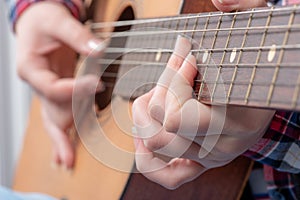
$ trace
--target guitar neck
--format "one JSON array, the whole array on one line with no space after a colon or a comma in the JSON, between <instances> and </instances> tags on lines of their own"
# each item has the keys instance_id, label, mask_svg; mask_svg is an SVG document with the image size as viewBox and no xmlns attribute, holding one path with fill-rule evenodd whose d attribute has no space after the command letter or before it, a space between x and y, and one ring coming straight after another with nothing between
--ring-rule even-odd
<instances>
[{"instance_id":1,"label":"guitar neck","mask_svg":"<svg viewBox=\"0 0 300 200\"><path fill-rule=\"evenodd\" d=\"M196 56L199 75L195 80L194 88L196 98L203 103L235 105L276 109L300 110L300 101L299 97L300 89L300 7L296 5L292 7L261 8L248 11L232 13L223 13L219 12L199 14L185 15L160 19L148 19L125 23L125 25L133 24L129 32L114 33L111 37L112 45L107 49L105 57L99 61L102 65L109 63L120 64L119 73L120 80L115 89L116 94L134 98L148 91L154 86L163 70L170 55L178 34L191 38L193 44L192 53ZM118 42L123 39L127 39L126 47L119 47ZM118 27L122 22L114 24ZM102 76L109 75L107 71Z\"/></svg>"}]
</instances>

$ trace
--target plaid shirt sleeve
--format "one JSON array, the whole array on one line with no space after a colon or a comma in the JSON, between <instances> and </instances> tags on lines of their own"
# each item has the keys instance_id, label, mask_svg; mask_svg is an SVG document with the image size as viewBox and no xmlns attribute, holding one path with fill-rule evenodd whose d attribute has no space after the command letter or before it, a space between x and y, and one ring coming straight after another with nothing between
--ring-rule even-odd
<instances>
[{"instance_id":1,"label":"plaid shirt sleeve","mask_svg":"<svg viewBox=\"0 0 300 200\"><path fill-rule=\"evenodd\" d=\"M289 112L277 111L273 118L269 128L265 134L258 143L251 147L244 155L254 160L264 164L264 174L270 198L276 200L295 200L300 199L300 126L300 113L294 112ZM272 0L271 3L274 4L284 5L299 4L300 0L284 0L280 1L276 0Z\"/></svg>"},{"instance_id":2,"label":"plaid shirt sleeve","mask_svg":"<svg viewBox=\"0 0 300 200\"><path fill-rule=\"evenodd\" d=\"M254 160L264 164L265 179L267 183L269 194L272 199L285 199L292 200L300 198L300 184L299 180L300 176L300 135L300 119L299 121L300 114L296 112L289 112L277 111L273 118L269 128L263 137L253 146L248 151L244 153L244 155Z\"/></svg>"},{"instance_id":3,"label":"plaid shirt sleeve","mask_svg":"<svg viewBox=\"0 0 300 200\"><path fill-rule=\"evenodd\" d=\"M277 111L273 118L273 119L268 130L262 138L244 154L249 157L264 164L270 165L271 166L279 171L294 173L300 173L300 142L299 140L300 134L299 117L299 113L293 112L287 112Z\"/></svg>"},{"instance_id":4,"label":"plaid shirt sleeve","mask_svg":"<svg viewBox=\"0 0 300 200\"><path fill-rule=\"evenodd\" d=\"M17 0L15 4L13 4L12 8L11 8L9 16L12 27L12 28L15 32L15 25L17 20L24 11L31 5L38 2L45 1L43 0ZM80 18L80 10L76 4L71 0L49 0L52 1L61 3L66 6L74 17L78 19Z\"/></svg>"}]
</instances>

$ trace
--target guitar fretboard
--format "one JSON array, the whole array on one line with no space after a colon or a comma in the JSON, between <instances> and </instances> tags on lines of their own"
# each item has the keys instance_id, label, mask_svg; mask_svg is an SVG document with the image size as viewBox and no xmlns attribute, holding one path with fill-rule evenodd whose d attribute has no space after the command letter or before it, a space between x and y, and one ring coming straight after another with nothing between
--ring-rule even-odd
<instances>
[{"instance_id":1,"label":"guitar fretboard","mask_svg":"<svg viewBox=\"0 0 300 200\"><path fill-rule=\"evenodd\" d=\"M151 19L136 21L128 32L121 32L111 35L112 45L106 51L106 56L99 60L100 65L115 64L120 64L118 76L119 80L115 86L115 93L131 99L141 95L154 87L172 52L176 39L179 34L191 39L193 44L192 53L196 56L199 75L195 80L195 96L202 102L212 104L224 104L239 105L268 108L300 110L300 15L300 7L296 5L292 7L278 7L254 9L250 11L231 13L221 13L221 12L185 15L160 19ZM126 46L118 46L118 40L127 39ZM102 76L115 76L116 74L105 71Z\"/></svg>"}]
</instances>

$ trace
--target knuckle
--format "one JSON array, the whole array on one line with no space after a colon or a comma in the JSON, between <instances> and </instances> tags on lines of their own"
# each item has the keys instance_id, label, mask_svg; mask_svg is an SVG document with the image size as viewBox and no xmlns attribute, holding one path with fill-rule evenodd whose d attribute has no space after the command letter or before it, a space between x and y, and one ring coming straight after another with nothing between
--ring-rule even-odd
<instances>
[{"instance_id":1,"label":"knuckle","mask_svg":"<svg viewBox=\"0 0 300 200\"><path fill-rule=\"evenodd\" d=\"M133 116L136 116L137 114L138 112L139 114L143 104L143 97L138 97L140 98L135 99L132 104L132 110Z\"/></svg>"},{"instance_id":2,"label":"knuckle","mask_svg":"<svg viewBox=\"0 0 300 200\"><path fill-rule=\"evenodd\" d=\"M140 98L138 98L134 100L132 106L132 110L134 114L134 111L137 111L140 105Z\"/></svg>"},{"instance_id":3,"label":"knuckle","mask_svg":"<svg viewBox=\"0 0 300 200\"><path fill-rule=\"evenodd\" d=\"M176 189L183 184L183 181L179 178L175 177L177 178L173 178L165 181L168 181L162 185L164 186L164 187L170 190L174 190Z\"/></svg>"},{"instance_id":4,"label":"knuckle","mask_svg":"<svg viewBox=\"0 0 300 200\"><path fill-rule=\"evenodd\" d=\"M136 163L136 167L139 172L143 173L147 173L148 171L148 167L143 163L145 162L139 162L137 159Z\"/></svg>"},{"instance_id":5,"label":"knuckle","mask_svg":"<svg viewBox=\"0 0 300 200\"><path fill-rule=\"evenodd\" d=\"M148 107L148 111L151 117L157 120L162 123L164 118L164 114L165 115L163 107L159 104L161 102L154 103L156 102L151 102Z\"/></svg>"},{"instance_id":6,"label":"knuckle","mask_svg":"<svg viewBox=\"0 0 300 200\"><path fill-rule=\"evenodd\" d=\"M226 4L227 5L232 4L232 1L230 0L221 0L223 1L218 1L222 4Z\"/></svg>"},{"instance_id":7,"label":"knuckle","mask_svg":"<svg viewBox=\"0 0 300 200\"><path fill-rule=\"evenodd\" d=\"M158 150L164 146L157 137L152 137L152 138L144 140L144 143L147 149L151 150L149 151L154 151Z\"/></svg>"},{"instance_id":8,"label":"knuckle","mask_svg":"<svg viewBox=\"0 0 300 200\"><path fill-rule=\"evenodd\" d=\"M170 115L168 115L165 117L164 126L166 131L169 132L177 132L179 128L180 124L180 119L178 119L178 117L174 114Z\"/></svg>"}]
</instances>

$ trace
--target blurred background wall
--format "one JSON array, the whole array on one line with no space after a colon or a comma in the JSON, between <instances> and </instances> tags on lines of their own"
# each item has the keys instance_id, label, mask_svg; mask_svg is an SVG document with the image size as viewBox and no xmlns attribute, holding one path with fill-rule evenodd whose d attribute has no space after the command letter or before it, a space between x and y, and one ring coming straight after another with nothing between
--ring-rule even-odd
<instances>
[{"instance_id":1,"label":"blurred background wall","mask_svg":"<svg viewBox=\"0 0 300 200\"><path fill-rule=\"evenodd\" d=\"M11 186L16 162L22 146L23 135L26 125L28 112L30 105L31 92L29 87L18 78L16 72L16 59L15 61L16 53L15 40L8 22L8 13L7 6L3 0L0 0L0 185Z\"/></svg>"}]
</instances>

